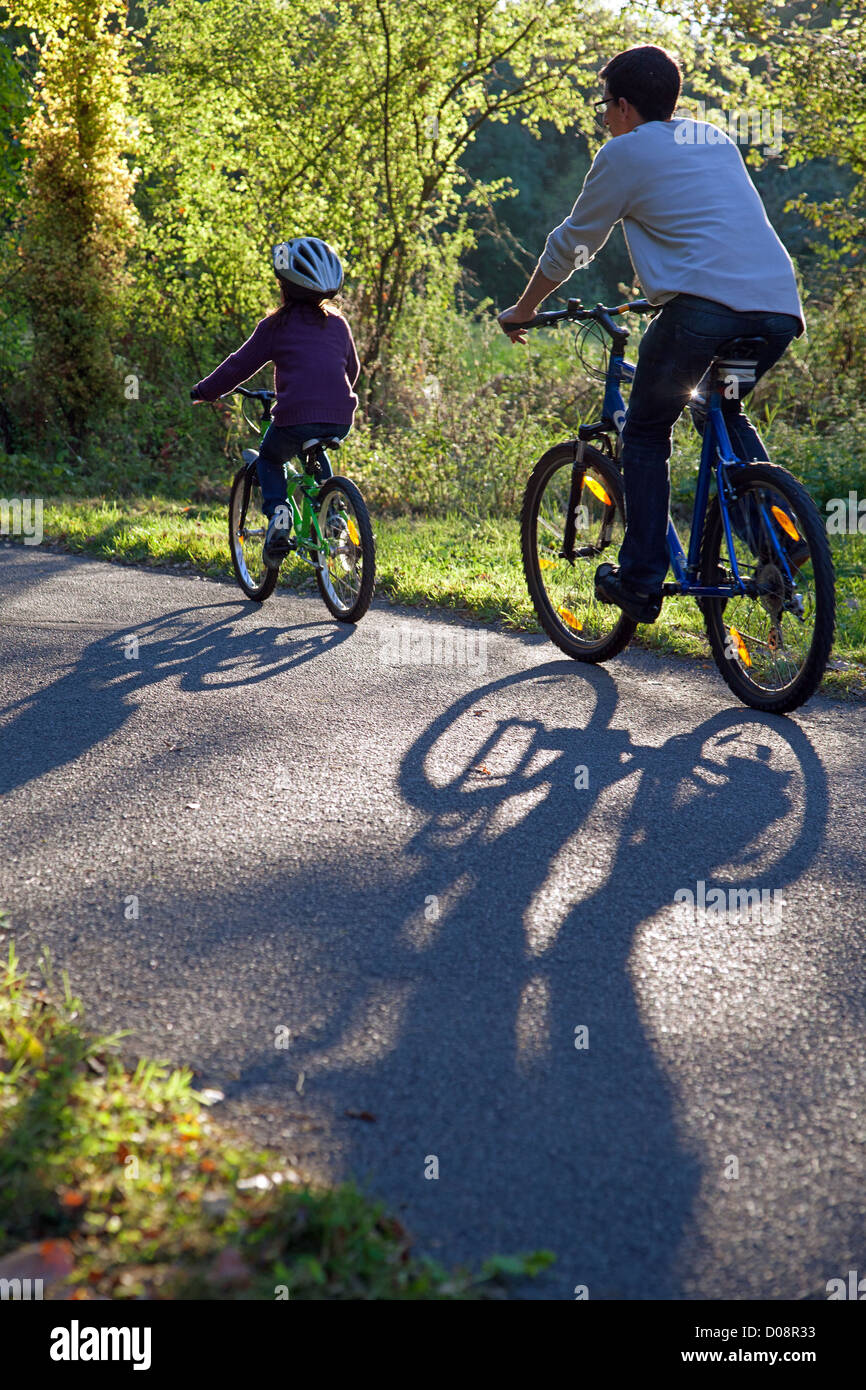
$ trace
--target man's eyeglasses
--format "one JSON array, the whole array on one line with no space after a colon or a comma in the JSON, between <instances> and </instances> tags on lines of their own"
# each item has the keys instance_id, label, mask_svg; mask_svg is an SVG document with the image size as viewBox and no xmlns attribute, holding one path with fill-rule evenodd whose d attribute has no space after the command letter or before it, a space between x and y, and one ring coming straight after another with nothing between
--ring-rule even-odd
<instances>
[{"instance_id":1,"label":"man's eyeglasses","mask_svg":"<svg viewBox=\"0 0 866 1390\"><path fill-rule=\"evenodd\" d=\"M619 100L614 97L609 97L594 103L595 118L600 124L603 120L607 104Z\"/></svg>"}]
</instances>

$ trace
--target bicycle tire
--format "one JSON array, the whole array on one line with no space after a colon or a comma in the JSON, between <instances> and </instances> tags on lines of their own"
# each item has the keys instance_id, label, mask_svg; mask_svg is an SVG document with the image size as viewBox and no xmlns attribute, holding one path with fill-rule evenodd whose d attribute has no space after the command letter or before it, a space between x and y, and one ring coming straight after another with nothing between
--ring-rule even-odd
<instances>
[{"instance_id":1,"label":"bicycle tire","mask_svg":"<svg viewBox=\"0 0 866 1390\"><path fill-rule=\"evenodd\" d=\"M521 544L524 572L529 593L540 625L556 646L572 659L595 664L611 659L626 648L638 625L623 613L608 634L595 641L581 639L561 618L550 599L541 571L537 536L539 511L544 492L554 473L574 462L575 448L573 442L552 446L537 462L527 482L521 512ZM621 475L612 458L587 444L584 449L583 464L602 479L624 529L624 501ZM600 562L601 553L595 558Z\"/></svg>"},{"instance_id":2,"label":"bicycle tire","mask_svg":"<svg viewBox=\"0 0 866 1390\"><path fill-rule=\"evenodd\" d=\"M322 514L330 495L337 492L342 493L351 506L358 532L358 542L351 541L353 548L359 550L362 564L361 581L355 602L347 606L340 604L334 583L329 586L324 577L325 567L317 562L315 573L319 593L334 618L341 622L354 623L360 620L368 610L373 594L375 579L375 543L369 514L361 492L351 480L335 474L325 482L319 490L316 503L322 526ZM317 552L316 561L320 558Z\"/></svg>"},{"instance_id":3,"label":"bicycle tire","mask_svg":"<svg viewBox=\"0 0 866 1390\"><path fill-rule=\"evenodd\" d=\"M257 584L246 562L240 537L249 510L254 489L254 472L249 465L245 465L235 474L230 495L228 514L229 518L229 547L236 580L246 596L258 602L263 602L273 593L278 577L278 570L266 568L262 581Z\"/></svg>"},{"instance_id":4,"label":"bicycle tire","mask_svg":"<svg viewBox=\"0 0 866 1390\"><path fill-rule=\"evenodd\" d=\"M835 627L835 593L834 570L826 531L820 514L808 491L783 467L769 463L755 462L727 468L727 479L737 496L747 491L747 484L764 484L783 498L794 513L799 531L809 546L809 556L814 584L814 626L808 652L796 676L773 694L748 677L748 667L729 653L731 625L723 621L735 599L704 599L701 604L708 638L716 665L731 690L744 704L767 713L788 713L805 703L819 687L831 652ZM718 583L720 574L728 574L721 562L724 530L719 499L714 495L708 507L701 550L701 572L707 582Z\"/></svg>"}]
</instances>

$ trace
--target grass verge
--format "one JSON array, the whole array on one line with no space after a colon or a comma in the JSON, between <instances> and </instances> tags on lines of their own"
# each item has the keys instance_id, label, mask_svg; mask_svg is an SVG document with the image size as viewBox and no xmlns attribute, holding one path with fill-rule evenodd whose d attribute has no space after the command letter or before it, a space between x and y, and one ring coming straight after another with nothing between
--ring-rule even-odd
<instances>
[{"instance_id":1,"label":"grass verge","mask_svg":"<svg viewBox=\"0 0 866 1390\"><path fill-rule=\"evenodd\" d=\"M377 594L401 605L448 608L466 617L499 623L514 630L539 631L525 586L520 555L519 527L515 518L476 518L462 512L439 518L404 516L376 518ZM69 549L109 560L193 569L214 577L232 577L226 527L226 507L223 503L188 504L155 497L114 503L97 500L64 499L45 502L43 523L46 539ZM830 537L837 571L837 629L833 657L823 685L825 693L848 699L866 695L866 535ZM711 659L700 614L693 600L668 599L657 624L639 629L637 644L668 654ZM281 569L280 585L300 591L315 591L310 568L291 558Z\"/></svg>"},{"instance_id":2,"label":"grass verge","mask_svg":"<svg viewBox=\"0 0 866 1390\"><path fill-rule=\"evenodd\" d=\"M0 1277L43 1277L46 1297L136 1299L464 1300L503 1297L508 1278L532 1276L553 1261L550 1253L490 1258L477 1276L465 1270L450 1271L415 1253L401 1224L350 1183L332 1189L311 1185L273 1153L254 1151L215 1120L208 1106L219 1094L194 1091L191 1072L142 1059L131 1073L114 1054L120 1037L94 1037L84 1028L81 1003L72 996L65 972L62 991L53 989L49 962L42 962L42 980L27 981L11 946L0 979Z\"/></svg>"}]
</instances>

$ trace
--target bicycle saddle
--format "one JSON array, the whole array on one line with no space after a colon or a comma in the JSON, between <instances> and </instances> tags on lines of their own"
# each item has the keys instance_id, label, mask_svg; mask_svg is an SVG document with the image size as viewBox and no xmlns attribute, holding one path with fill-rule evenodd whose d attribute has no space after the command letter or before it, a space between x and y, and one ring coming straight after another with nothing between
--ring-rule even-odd
<instances>
[{"instance_id":1,"label":"bicycle saddle","mask_svg":"<svg viewBox=\"0 0 866 1390\"><path fill-rule=\"evenodd\" d=\"M342 442L341 438L320 437L316 437L304 441L301 448L306 451L319 445L323 445L327 447L338 448Z\"/></svg>"},{"instance_id":2,"label":"bicycle saddle","mask_svg":"<svg viewBox=\"0 0 866 1390\"><path fill-rule=\"evenodd\" d=\"M767 338L755 336L753 337L735 337L727 340L718 347L714 354L713 361L733 359L754 361L760 354L761 350L767 346Z\"/></svg>"}]
</instances>

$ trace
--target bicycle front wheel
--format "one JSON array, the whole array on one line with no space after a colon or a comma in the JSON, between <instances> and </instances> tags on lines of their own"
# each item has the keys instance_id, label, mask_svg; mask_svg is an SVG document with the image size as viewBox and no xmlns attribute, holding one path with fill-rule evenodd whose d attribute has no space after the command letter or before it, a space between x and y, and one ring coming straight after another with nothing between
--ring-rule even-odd
<instances>
[{"instance_id":1,"label":"bicycle front wheel","mask_svg":"<svg viewBox=\"0 0 866 1390\"><path fill-rule=\"evenodd\" d=\"M816 507L805 488L785 468L759 461L726 469L733 496L729 503L735 559L747 592L724 599L704 599L701 604L713 656L726 683L744 704L766 712L787 713L805 703L819 687L832 647L835 622L834 572L826 531ZM720 502L715 495L708 509L702 545L701 568L706 583L731 582Z\"/></svg>"},{"instance_id":2,"label":"bicycle front wheel","mask_svg":"<svg viewBox=\"0 0 866 1390\"><path fill-rule=\"evenodd\" d=\"M624 535L624 511L622 481L613 459L590 446L584 446L582 459L576 461L574 444L568 443L552 447L537 463L526 485L521 516L522 559L527 586L540 624L552 641L571 658L592 663L605 661L625 649L637 625L616 607L600 603L595 596L594 573L604 559L615 560Z\"/></svg>"},{"instance_id":3,"label":"bicycle front wheel","mask_svg":"<svg viewBox=\"0 0 866 1390\"><path fill-rule=\"evenodd\" d=\"M358 487L345 477L335 476L327 480L319 491L317 501L319 525L328 550L318 553L316 559L316 579L320 594L333 616L340 622L355 623L366 613L372 597L375 577L375 545L368 510Z\"/></svg>"},{"instance_id":4,"label":"bicycle front wheel","mask_svg":"<svg viewBox=\"0 0 866 1390\"><path fill-rule=\"evenodd\" d=\"M278 570L267 567L263 559L263 550L267 527L261 508L261 494L254 465L246 465L235 474L229 501L229 538L231 558L237 582L248 597L261 602L272 594L278 580Z\"/></svg>"}]
</instances>

